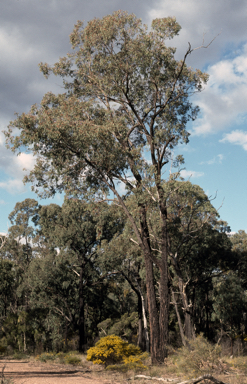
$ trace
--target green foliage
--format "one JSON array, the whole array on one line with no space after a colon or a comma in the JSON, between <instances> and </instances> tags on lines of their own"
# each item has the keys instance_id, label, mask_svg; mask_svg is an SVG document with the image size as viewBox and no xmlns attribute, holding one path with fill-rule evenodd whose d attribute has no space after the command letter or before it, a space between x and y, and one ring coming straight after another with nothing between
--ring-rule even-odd
<instances>
[{"instance_id":1,"label":"green foliage","mask_svg":"<svg viewBox=\"0 0 247 384\"><path fill-rule=\"evenodd\" d=\"M122 315L120 319L116 320L115 321L109 318L98 324L97 326L100 332L100 336L102 337L107 334L110 335L114 335L127 338L130 339L134 332L135 333L136 333L138 324L138 316L137 312L133 312L130 316L126 313Z\"/></svg>"},{"instance_id":2,"label":"green foliage","mask_svg":"<svg viewBox=\"0 0 247 384\"><path fill-rule=\"evenodd\" d=\"M42 362L53 361L56 359L56 354L52 353L43 353L41 354L37 356L36 355L36 360L37 360Z\"/></svg>"},{"instance_id":3,"label":"green foliage","mask_svg":"<svg viewBox=\"0 0 247 384\"><path fill-rule=\"evenodd\" d=\"M29 355L25 354L27 353L21 352L15 352L11 357L16 360L21 360L29 358Z\"/></svg>"},{"instance_id":4,"label":"green foliage","mask_svg":"<svg viewBox=\"0 0 247 384\"><path fill-rule=\"evenodd\" d=\"M199 335L193 340L188 341L188 345L177 350L174 355L170 359L174 364L169 368L177 374L181 374L189 378L196 377L205 374L211 374L216 371L217 372L222 372L223 363L220 358L221 348L217 345L213 345L208 341L201 335Z\"/></svg>"},{"instance_id":5,"label":"green foliage","mask_svg":"<svg viewBox=\"0 0 247 384\"><path fill-rule=\"evenodd\" d=\"M183 62L175 60L175 49L165 45L165 41L176 35L181 28L174 18L154 19L150 32L135 15L122 11L117 11L101 19L94 18L84 27L82 22L78 21L70 37L74 52L61 59L51 67L45 63L40 63L40 69L46 77L51 73L64 78L66 93L58 95L46 93L39 107L35 105L28 114L23 114L10 124L9 129L6 133L7 139L14 149L25 146L38 155L35 167L26 180L34 183L38 193L42 194L41 186L45 196L64 190L74 193L82 194L90 191L95 194L115 188L112 177L123 181L129 189L131 185L124 173L131 171L137 180L144 169L151 178L169 161L172 149L180 142L188 142L187 122L196 118L198 107L192 105L189 99L191 92L201 91L208 76L199 70L193 70ZM143 148L146 144L152 152L153 165L149 166ZM20 136L11 135L14 127L21 129ZM106 176L112 180L109 186Z\"/></svg>"},{"instance_id":6,"label":"green foliage","mask_svg":"<svg viewBox=\"0 0 247 384\"><path fill-rule=\"evenodd\" d=\"M7 348L5 345L0 344L0 355L5 353Z\"/></svg>"},{"instance_id":7,"label":"green foliage","mask_svg":"<svg viewBox=\"0 0 247 384\"><path fill-rule=\"evenodd\" d=\"M123 340L119 337L114 335L110 335L102 338L97 342L95 346L89 349L87 353L87 360L91 361L95 364L101 364L105 366L105 367L112 366L120 367L123 362L126 368L134 367L145 368L142 362L143 359L147 358L147 354L143 354L140 348Z\"/></svg>"},{"instance_id":8,"label":"green foliage","mask_svg":"<svg viewBox=\"0 0 247 384\"><path fill-rule=\"evenodd\" d=\"M74 356L76 355L69 353L71 354L66 354L64 358L66 364L74 365L78 365L81 364L81 358L77 357L79 356Z\"/></svg>"},{"instance_id":9,"label":"green foliage","mask_svg":"<svg viewBox=\"0 0 247 384\"><path fill-rule=\"evenodd\" d=\"M36 360L43 362L52 361L57 361L57 359L60 364L64 364L77 365L81 364L81 359L77 354L76 356L76 352L72 352L66 353L60 352L56 354L54 353L43 353L37 356L36 355Z\"/></svg>"},{"instance_id":10,"label":"green foliage","mask_svg":"<svg viewBox=\"0 0 247 384\"><path fill-rule=\"evenodd\" d=\"M214 291L215 299L214 306L215 314L216 318L220 321L222 327L227 333L229 332L231 337L235 336L237 331L239 333L240 328L240 324L243 317L243 312L245 312L247 307L247 299L246 292L243 288L240 280L237 274L232 271L230 271L220 277L215 284Z\"/></svg>"}]
</instances>

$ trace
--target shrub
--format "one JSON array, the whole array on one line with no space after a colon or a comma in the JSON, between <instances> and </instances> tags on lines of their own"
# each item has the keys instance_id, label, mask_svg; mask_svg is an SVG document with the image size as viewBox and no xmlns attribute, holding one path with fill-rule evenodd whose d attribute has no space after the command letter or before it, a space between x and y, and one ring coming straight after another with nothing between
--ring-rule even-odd
<instances>
[{"instance_id":1,"label":"shrub","mask_svg":"<svg viewBox=\"0 0 247 384\"><path fill-rule=\"evenodd\" d=\"M66 364L74 365L78 365L81 364L81 358L80 358L77 356L69 354L70 355L66 355L64 359Z\"/></svg>"},{"instance_id":2,"label":"shrub","mask_svg":"<svg viewBox=\"0 0 247 384\"><path fill-rule=\"evenodd\" d=\"M29 358L29 355L25 354L27 353L21 352L15 352L12 356L13 359L17 360L21 360Z\"/></svg>"},{"instance_id":3,"label":"shrub","mask_svg":"<svg viewBox=\"0 0 247 384\"><path fill-rule=\"evenodd\" d=\"M115 335L111 335L102 338L97 342L95 346L89 349L87 353L87 360L91 361L95 364L102 364L109 369L118 369L124 366L124 368L128 369L133 368L146 368L143 364L142 360L148 357L146 353L143 354L140 348L123 340L119 337Z\"/></svg>"},{"instance_id":4,"label":"shrub","mask_svg":"<svg viewBox=\"0 0 247 384\"><path fill-rule=\"evenodd\" d=\"M224 365L220 358L221 348L217 345L213 345L206 340L201 334L194 340L188 340L188 347L183 347L177 350L174 356L169 359L174 361L173 362L172 370L179 374L183 374L189 378L194 377L205 374L212 374L213 372L217 372L221 373L224 369Z\"/></svg>"},{"instance_id":5,"label":"shrub","mask_svg":"<svg viewBox=\"0 0 247 384\"><path fill-rule=\"evenodd\" d=\"M65 364L65 358L66 354L62 352L60 352L56 354L56 360L57 358L60 364Z\"/></svg>"},{"instance_id":6,"label":"shrub","mask_svg":"<svg viewBox=\"0 0 247 384\"><path fill-rule=\"evenodd\" d=\"M42 362L45 362L49 360L54 360L56 359L56 355L52 353L43 353L41 354L37 356L36 355L36 360L38 360Z\"/></svg>"}]
</instances>

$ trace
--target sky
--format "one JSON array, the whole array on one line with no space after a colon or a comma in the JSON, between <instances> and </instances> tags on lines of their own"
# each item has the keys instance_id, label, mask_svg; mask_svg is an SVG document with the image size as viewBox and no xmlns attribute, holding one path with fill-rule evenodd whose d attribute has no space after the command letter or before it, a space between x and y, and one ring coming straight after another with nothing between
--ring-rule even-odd
<instances>
[{"instance_id":1,"label":"sky","mask_svg":"<svg viewBox=\"0 0 247 384\"><path fill-rule=\"evenodd\" d=\"M210 74L208 83L202 93L193 96L192 102L200 107L200 113L196 121L188 125L188 129L191 134L189 144L181 146L176 150L184 156L185 162L181 175L193 183L201 186L207 195L215 199L211 202L219 211L221 219L228 222L232 231L247 230L247 174L246 170L247 140L247 33L246 25L247 7L247 0L152 0L1 0L0 9L0 195L0 233L6 233L10 224L8 217L16 203L28 198L39 199L31 190L31 186L21 183L25 173L33 167L34 159L31 154L23 153L18 157L5 147L5 138L2 132L14 118L14 113L28 112L32 104L40 102L44 94L49 91L61 94L61 84L58 78L50 77L47 81L40 72L38 66L41 61L53 64L70 51L69 35L78 19L86 22L95 17L102 17L120 9L133 13L150 26L152 19L170 16L175 16L183 29L169 44L177 48L176 59L182 59L190 43L193 48L207 45L214 39L210 46L195 50L189 57L187 63L194 68L198 68ZM41 200L40 204L63 203L63 197L59 195L52 199Z\"/></svg>"}]
</instances>

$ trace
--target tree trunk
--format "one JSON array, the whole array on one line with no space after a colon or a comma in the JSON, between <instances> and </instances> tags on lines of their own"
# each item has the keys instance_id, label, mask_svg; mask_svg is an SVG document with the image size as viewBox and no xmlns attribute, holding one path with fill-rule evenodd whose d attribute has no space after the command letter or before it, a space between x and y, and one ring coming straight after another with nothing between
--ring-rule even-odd
<instances>
[{"instance_id":1,"label":"tree trunk","mask_svg":"<svg viewBox=\"0 0 247 384\"><path fill-rule=\"evenodd\" d=\"M168 283L167 260L163 260L159 261L155 256L153 258L150 242L150 237L147 223L146 212L146 206L140 206L140 219L141 232L144 248L144 254L146 273L146 282L149 318L150 330L150 348L152 364L162 364L167 354L166 346L168 338ZM160 300L160 317L158 311L154 284L153 265L153 260L157 260L159 262L160 274L161 275L160 280L161 293Z\"/></svg>"},{"instance_id":2,"label":"tree trunk","mask_svg":"<svg viewBox=\"0 0 247 384\"><path fill-rule=\"evenodd\" d=\"M153 265L152 261L151 261L149 256L145 255L146 279L147 292L148 308L149 315L150 333L150 344L151 360L152 364L159 364L165 361L162 355L162 351L160 347L160 335L159 320L154 286Z\"/></svg>"},{"instance_id":3,"label":"tree trunk","mask_svg":"<svg viewBox=\"0 0 247 384\"><path fill-rule=\"evenodd\" d=\"M65 322L66 320L65 331L65 350L67 353L68 349L68 321L66 317Z\"/></svg>"},{"instance_id":4,"label":"tree trunk","mask_svg":"<svg viewBox=\"0 0 247 384\"><path fill-rule=\"evenodd\" d=\"M84 297L83 275L84 269L82 265L80 271L79 290L79 344L78 348L79 352L84 352L85 348L85 327L84 308Z\"/></svg>"},{"instance_id":5,"label":"tree trunk","mask_svg":"<svg viewBox=\"0 0 247 384\"><path fill-rule=\"evenodd\" d=\"M145 348L147 352L150 352L150 344L148 328L147 321L145 306L145 302L144 297L141 292L140 292L142 308L142 312L144 328L145 344Z\"/></svg>"},{"instance_id":6,"label":"tree trunk","mask_svg":"<svg viewBox=\"0 0 247 384\"><path fill-rule=\"evenodd\" d=\"M192 313L192 302L190 305L188 302L188 298L186 292L186 283L184 283L182 274L179 267L176 257L172 256L171 258L176 274L178 278L178 286L181 297L183 307L182 307L184 315L184 333L186 338L189 339L193 339L195 338L195 334L193 318Z\"/></svg>"},{"instance_id":7,"label":"tree trunk","mask_svg":"<svg viewBox=\"0 0 247 384\"><path fill-rule=\"evenodd\" d=\"M181 340L182 340L182 344L185 346L187 345L182 324L181 318L179 313L177 303L176 301L174 292L172 288L171 287L172 298L176 313L178 321L179 328L180 332Z\"/></svg>"},{"instance_id":8,"label":"tree trunk","mask_svg":"<svg viewBox=\"0 0 247 384\"><path fill-rule=\"evenodd\" d=\"M190 340L195 338L194 321L193 323L192 313L192 309L191 311L192 304L188 304L188 300L186 292L186 286L182 279L182 278L179 277L179 282L178 284L183 306L184 318L184 329L185 337Z\"/></svg>"},{"instance_id":9,"label":"tree trunk","mask_svg":"<svg viewBox=\"0 0 247 384\"><path fill-rule=\"evenodd\" d=\"M159 189L160 201L159 205L161 218L161 259L159 264L160 276L160 312L159 316L160 334L160 345L162 356L163 362L167 355L168 334L169 314L169 296L168 273L168 248L167 217L167 212L166 203L163 194L163 190Z\"/></svg>"},{"instance_id":10,"label":"tree trunk","mask_svg":"<svg viewBox=\"0 0 247 384\"><path fill-rule=\"evenodd\" d=\"M142 314L142 303L141 296L139 292L138 293L136 292L137 293L138 301L138 339L137 343L138 347L144 350L143 340L144 334L143 336L143 331Z\"/></svg>"},{"instance_id":11,"label":"tree trunk","mask_svg":"<svg viewBox=\"0 0 247 384\"><path fill-rule=\"evenodd\" d=\"M163 256L161 261L160 276L160 311L159 316L160 338L160 342L161 356L162 362L163 364L164 360L167 356L168 333L168 325L169 303L168 280L167 262L166 257L164 259Z\"/></svg>"}]
</instances>

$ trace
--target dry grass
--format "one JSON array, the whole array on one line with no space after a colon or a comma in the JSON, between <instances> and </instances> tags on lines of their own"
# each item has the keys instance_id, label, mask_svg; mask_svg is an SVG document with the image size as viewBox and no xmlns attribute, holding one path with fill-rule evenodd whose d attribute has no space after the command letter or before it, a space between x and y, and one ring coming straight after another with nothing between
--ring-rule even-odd
<instances>
[{"instance_id":1,"label":"dry grass","mask_svg":"<svg viewBox=\"0 0 247 384\"><path fill-rule=\"evenodd\" d=\"M125 384L129 383L142 384L153 384L158 383L161 381L142 379L138 379L134 380L133 377L138 374L142 374L148 376L160 378L166 378L173 379L175 384L187 378L187 373L180 371L179 373L174 367L174 361L173 363L174 356L170 356L166 361L164 365L152 366L151 363L150 358L145 361L145 365L147 365L148 369L142 372L138 371L130 370L126 372L110 371L105 370L102 366L93 363L86 360L86 355L73 352L73 356L77 357L82 361L78 366L79 369L84 371L93 378L108 384ZM229 384L247 384L247 357L240 356L232 359L224 357L224 363L226 368L224 374L215 372L213 374L217 379ZM58 356L58 359L52 360L48 360L47 364L51 365L56 364L66 364L66 361L60 358L63 356ZM32 357L28 360L34 361L34 357Z\"/></svg>"}]
</instances>

